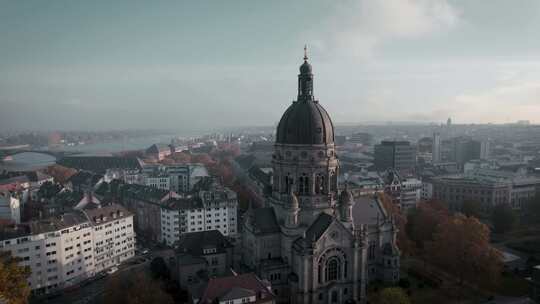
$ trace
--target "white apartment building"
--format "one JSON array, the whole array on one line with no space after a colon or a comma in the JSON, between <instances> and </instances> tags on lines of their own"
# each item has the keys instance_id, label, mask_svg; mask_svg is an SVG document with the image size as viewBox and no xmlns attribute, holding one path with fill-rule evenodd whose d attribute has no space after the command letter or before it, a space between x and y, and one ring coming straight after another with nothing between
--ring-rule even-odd
<instances>
[{"instance_id":1,"label":"white apartment building","mask_svg":"<svg viewBox=\"0 0 540 304\"><path fill-rule=\"evenodd\" d=\"M31 274L27 281L34 294L42 294L65 288L78 283L134 255L134 248L133 215L120 206L115 204L101 208L64 214L62 216L15 225L0 231L0 251L9 251L12 256L21 258L20 264L31 268Z\"/></svg>"},{"instance_id":2,"label":"white apartment building","mask_svg":"<svg viewBox=\"0 0 540 304\"><path fill-rule=\"evenodd\" d=\"M170 198L161 208L161 238L166 245L171 246L179 239L182 233L213 230L218 230L225 236L235 236L237 233L237 211L238 203L236 193L224 187L219 191L203 191L198 197L176 198Z\"/></svg>"},{"instance_id":3,"label":"white apartment building","mask_svg":"<svg viewBox=\"0 0 540 304\"><path fill-rule=\"evenodd\" d=\"M1 235L0 242L0 250L11 252L12 256L21 258L21 265L30 267L31 274L27 281L33 292L37 294L47 293L57 289L61 289L77 283L95 274L93 237L92 228L86 217L81 213L70 213L58 218L30 222L25 225L17 226L10 231L4 231L5 235Z\"/></svg>"},{"instance_id":4,"label":"white apartment building","mask_svg":"<svg viewBox=\"0 0 540 304\"><path fill-rule=\"evenodd\" d=\"M417 203L421 200L423 183L419 179L413 178L406 178L401 180L401 191L400 195L401 197L400 202L402 210L406 210L416 208Z\"/></svg>"},{"instance_id":5,"label":"white apartment building","mask_svg":"<svg viewBox=\"0 0 540 304\"><path fill-rule=\"evenodd\" d=\"M179 193L185 193L190 191L197 182L204 178L209 176L207 169L204 165L197 163L192 163L188 164L168 165L167 166L161 165L148 165L144 166L141 173L141 177L139 182L134 182L141 184L161 189L173 191Z\"/></svg>"},{"instance_id":6,"label":"white apartment building","mask_svg":"<svg viewBox=\"0 0 540 304\"><path fill-rule=\"evenodd\" d=\"M135 235L133 225L133 215L127 211L124 207L116 204L112 204L101 208L97 208L84 211L93 227L94 252L95 268L97 272L101 271L116 265L129 258L134 256L135 246Z\"/></svg>"}]
</instances>

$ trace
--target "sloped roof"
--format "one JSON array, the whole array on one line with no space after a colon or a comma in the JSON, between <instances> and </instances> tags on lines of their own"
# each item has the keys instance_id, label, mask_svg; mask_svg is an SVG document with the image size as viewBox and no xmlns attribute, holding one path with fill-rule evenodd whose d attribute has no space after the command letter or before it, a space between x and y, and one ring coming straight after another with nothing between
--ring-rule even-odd
<instances>
[{"instance_id":1,"label":"sloped roof","mask_svg":"<svg viewBox=\"0 0 540 304\"><path fill-rule=\"evenodd\" d=\"M326 213L322 212L312 224L306 231L306 240L311 241L317 241L328 228L332 222L333 222L334 218Z\"/></svg>"},{"instance_id":2,"label":"sloped roof","mask_svg":"<svg viewBox=\"0 0 540 304\"><path fill-rule=\"evenodd\" d=\"M68 156L70 157L65 157L56 162L63 166L73 168L80 170L86 170L101 174L105 173L107 169L141 169L141 164L140 160L136 157L105 156Z\"/></svg>"},{"instance_id":3,"label":"sloped roof","mask_svg":"<svg viewBox=\"0 0 540 304\"><path fill-rule=\"evenodd\" d=\"M281 230L277 222L277 221L274 209L272 207L268 207L264 208L252 209L254 220L253 226L262 233L273 233L280 232Z\"/></svg>"},{"instance_id":4,"label":"sloped roof","mask_svg":"<svg viewBox=\"0 0 540 304\"><path fill-rule=\"evenodd\" d=\"M204 304L211 303L216 300L224 300L225 296L228 299L233 299L231 293L234 289L238 296L246 290L252 291L257 296L256 303L263 302L260 300L269 301L274 300L274 295L269 291L264 283L253 273L249 273L240 275L218 278L211 278L199 302Z\"/></svg>"},{"instance_id":5,"label":"sloped roof","mask_svg":"<svg viewBox=\"0 0 540 304\"><path fill-rule=\"evenodd\" d=\"M179 240L178 245L177 251L181 253L188 253L195 256L200 256L204 255L204 249L216 248L216 253L221 253L225 252L227 248L234 247L223 235L220 231L216 230L209 230L207 231L202 231L185 233L181 235Z\"/></svg>"},{"instance_id":6,"label":"sloped roof","mask_svg":"<svg viewBox=\"0 0 540 304\"><path fill-rule=\"evenodd\" d=\"M149 186L134 184L122 184L121 191L125 197L135 199L140 201L144 201L154 203L158 203L170 193L169 191Z\"/></svg>"},{"instance_id":7,"label":"sloped roof","mask_svg":"<svg viewBox=\"0 0 540 304\"><path fill-rule=\"evenodd\" d=\"M352 209L353 222L356 227L363 224L372 225L377 224L378 219L382 221L386 219L387 214L382 205L377 198L371 197L360 197L356 199Z\"/></svg>"}]
</instances>

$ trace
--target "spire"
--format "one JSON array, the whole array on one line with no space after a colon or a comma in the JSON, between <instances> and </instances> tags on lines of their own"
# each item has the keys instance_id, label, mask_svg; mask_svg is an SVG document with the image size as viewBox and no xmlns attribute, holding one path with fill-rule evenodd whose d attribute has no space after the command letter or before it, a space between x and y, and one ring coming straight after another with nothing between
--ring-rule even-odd
<instances>
[{"instance_id":1,"label":"spire","mask_svg":"<svg viewBox=\"0 0 540 304\"><path fill-rule=\"evenodd\" d=\"M304 47L304 61L300 68L299 80L298 89L298 100L313 100L313 81L312 66L308 63L307 48L307 44Z\"/></svg>"}]
</instances>

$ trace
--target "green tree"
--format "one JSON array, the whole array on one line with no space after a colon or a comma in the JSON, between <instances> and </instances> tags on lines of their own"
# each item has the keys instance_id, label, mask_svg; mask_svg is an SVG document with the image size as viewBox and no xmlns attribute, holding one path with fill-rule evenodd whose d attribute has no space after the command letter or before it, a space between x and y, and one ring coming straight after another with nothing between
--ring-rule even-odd
<instances>
[{"instance_id":1,"label":"green tree","mask_svg":"<svg viewBox=\"0 0 540 304\"><path fill-rule=\"evenodd\" d=\"M0 252L0 298L4 298L9 304L26 304L28 301L28 297L30 293L30 288L27 282L27 278L30 276L30 271L28 267L22 267L17 264L18 260L6 252Z\"/></svg>"},{"instance_id":2,"label":"green tree","mask_svg":"<svg viewBox=\"0 0 540 304\"><path fill-rule=\"evenodd\" d=\"M509 204L500 204L495 206L492 213L492 221L494 228L495 232L500 233L504 233L509 231L513 229L516 223L517 219L515 214Z\"/></svg>"},{"instance_id":3,"label":"green tree","mask_svg":"<svg viewBox=\"0 0 540 304\"><path fill-rule=\"evenodd\" d=\"M472 216L479 218L481 213L481 204L477 201L469 200L465 200L463 203L461 211L462 211L462 213L469 217Z\"/></svg>"},{"instance_id":4,"label":"green tree","mask_svg":"<svg viewBox=\"0 0 540 304\"><path fill-rule=\"evenodd\" d=\"M396 287L389 287L391 288L386 288L382 289L380 293L379 293L375 302L375 303L380 304L409 304L411 303L409 298L406 293L402 288Z\"/></svg>"}]
</instances>

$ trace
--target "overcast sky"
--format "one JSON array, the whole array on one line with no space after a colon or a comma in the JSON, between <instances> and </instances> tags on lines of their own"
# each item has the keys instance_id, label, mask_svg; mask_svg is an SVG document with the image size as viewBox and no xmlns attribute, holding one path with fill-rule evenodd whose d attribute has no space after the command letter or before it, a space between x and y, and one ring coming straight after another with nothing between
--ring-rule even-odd
<instances>
[{"instance_id":1,"label":"overcast sky","mask_svg":"<svg viewBox=\"0 0 540 304\"><path fill-rule=\"evenodd\" d=\"M306 43L315 76L314 93L336 123L356 123L398 121L443 122L450 116L455 123L503 123L526 119L540 124L540 0L488 1L414 0L234 1L112 1L0 0L0 129L98 129L165 128L184 130L252 125L275 125L286 108L296 96L298 69Z\"/></svg>"}]
</instances>

